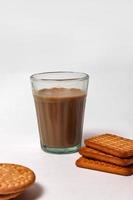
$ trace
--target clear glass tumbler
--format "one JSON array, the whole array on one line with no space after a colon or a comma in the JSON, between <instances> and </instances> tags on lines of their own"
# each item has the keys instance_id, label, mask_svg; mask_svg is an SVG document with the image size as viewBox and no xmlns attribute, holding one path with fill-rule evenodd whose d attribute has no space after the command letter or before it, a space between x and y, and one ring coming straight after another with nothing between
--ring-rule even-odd
<instances>
[{"instance_id":1,"label":"clear glass tumbler","mask_svg":"<svg viewBox=\"0 0 133 200\"><path fill-rule=\"evenodd\" d=\"M31 81L34 100L36 109L40 139L41 147L44 151L54 153L70 153L78 151L81 144L83 127L84 114L89 77L87 73L73 72L64 72L59 71L55 72L48 72L35 74L31 76Z\"/></svg>"}]
</instances>

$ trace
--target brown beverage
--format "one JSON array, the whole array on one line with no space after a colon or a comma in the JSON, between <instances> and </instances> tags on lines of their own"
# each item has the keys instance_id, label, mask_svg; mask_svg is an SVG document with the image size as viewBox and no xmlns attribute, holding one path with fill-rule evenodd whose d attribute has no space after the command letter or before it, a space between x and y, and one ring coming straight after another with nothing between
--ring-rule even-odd
<instances>
[{"instance_id":1,"label":"brown beverage","mask_svg":"<svg viewBox=\"0 0 133 200\"><path fill-rule=\"evenodd\" d=\"M33 93L34 97L37 115L40 137L41 140L46 147L57 148L63 148L70 147L78 145L80 145L81 142L82 132L84 113L85 102L86 98L86 93L83 91L79 89L74 88L70 89L64 88L53 88L49 89L43 89Z\"/></svg>"}]
</instances>

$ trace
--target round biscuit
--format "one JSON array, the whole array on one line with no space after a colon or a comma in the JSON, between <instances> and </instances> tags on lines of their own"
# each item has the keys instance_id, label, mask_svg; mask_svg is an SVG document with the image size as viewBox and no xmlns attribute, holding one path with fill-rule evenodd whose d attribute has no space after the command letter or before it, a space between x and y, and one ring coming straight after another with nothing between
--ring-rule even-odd
<instances>
[{"instance_id":1,"label":"round biscuit","mask_svg":"<svg viewBox=\"0 0 133 200\"><path fill-rule=\"evenodd\" d=\"M0 200L7 200L18 197L21 193L22 195L22 192L20 192L11 194L0 195Z\"/></svg>"},{"instance_id":2,"label":"round biscuit","mask_svg":"<svg viewBox=\"0 0 133 200\"><path fill-rule=\"evenodd\" d=\"M10 194L20 192L22 191L34 183L35 179L35 175L33 171L30 169L24 166L16 164L2 163L0 163L0 194Z\"/></svg>"}]
</instances>

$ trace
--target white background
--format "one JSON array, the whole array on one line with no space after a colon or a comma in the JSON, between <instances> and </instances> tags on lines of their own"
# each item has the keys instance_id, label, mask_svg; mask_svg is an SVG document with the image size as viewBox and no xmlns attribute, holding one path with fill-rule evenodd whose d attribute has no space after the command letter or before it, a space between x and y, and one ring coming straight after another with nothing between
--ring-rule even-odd
<instances>
[{"instance_id":1,"label":"white background","mask_svg":"<svg viewBox=\"0 0 133 200\"><path fill-rule=\"evenodd\" d=\"M90 77L84 127L84 138L103 131L110 131L127 137L133 139L133 2L129 0L113 0L109 1L101 0L81 0L83 1L75 0L54 0L25 0L21 1L13 0L0 0L0 89L1 93L0 100L0 162L16 162L30 167L36 172L37 178L36 184L28 191L18 199L23 200L54 200L52 199L63 200L71 199L76 200L88 199L97 200L132 200L133 192L132 188L133 182L133 177L124 177L81 169L75 167L75 160L79 157L78 153L74 154L61 156L44 153L40 150L38 132L35 112L29 78L30 75L36 72L63 70L82 71L88 73Z\"/></svg>"}]
</instances>

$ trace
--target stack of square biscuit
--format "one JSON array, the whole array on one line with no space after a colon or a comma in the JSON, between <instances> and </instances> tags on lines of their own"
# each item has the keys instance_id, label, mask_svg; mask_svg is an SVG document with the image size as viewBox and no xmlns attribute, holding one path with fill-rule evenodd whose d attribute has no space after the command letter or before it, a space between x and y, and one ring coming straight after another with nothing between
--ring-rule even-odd
<instances>
[{"instance_id":1,"label":"stack of square biscuit","mask_svg":"<svg viewBox=\"0 0 133 200\"><path fill-rule=\"evenodd\" d=\"M117 174L123 175L127 176L133 174L133 140L132 140L115 135L106 133L105 134L99 135L85 140L85 147L81 147L79 151L79 152L82 156L76 161L76 165L79 167L91 169L101 171Z\"/></svg>"}]
</instances>

